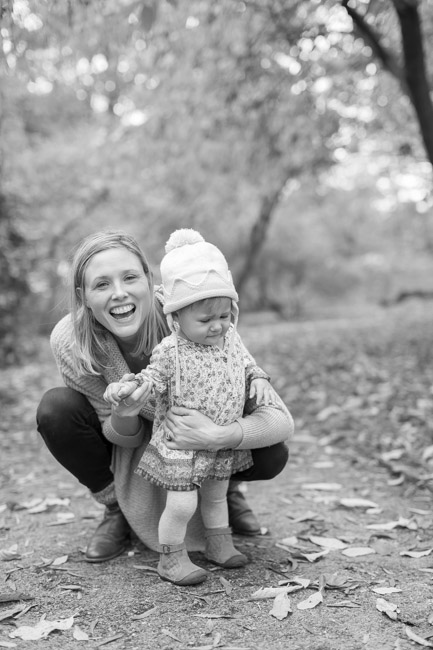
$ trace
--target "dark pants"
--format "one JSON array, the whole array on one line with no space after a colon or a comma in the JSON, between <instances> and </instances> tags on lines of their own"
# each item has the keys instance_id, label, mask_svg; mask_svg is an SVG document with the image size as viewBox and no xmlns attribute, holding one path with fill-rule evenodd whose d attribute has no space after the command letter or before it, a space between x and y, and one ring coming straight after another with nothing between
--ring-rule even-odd
<instances>
[{"instance_id":1,"label":"dark pants","mask_svg":"<svg viewBox=\"0 0 433 650\"><path fill-rule=\"evenodd\" d=\"M50 451L57 461L93 492L100 492L114 480L110 467L112 445L103 436L100 422L95 411L85 396L70 388L60 387L49 390L43 397L37 411L37 420L38 430ZM233 479L241 481L266 480L274 477L282 471L288 461L288 450L284 442L271 446L252 450L254 464L251 468L233 475Z\"/></svg>"}]
</instances>

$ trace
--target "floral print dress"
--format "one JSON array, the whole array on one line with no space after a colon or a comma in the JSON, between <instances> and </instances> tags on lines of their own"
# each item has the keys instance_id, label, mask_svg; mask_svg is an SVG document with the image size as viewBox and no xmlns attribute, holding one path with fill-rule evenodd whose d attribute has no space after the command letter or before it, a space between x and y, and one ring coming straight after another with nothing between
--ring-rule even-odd
<instances>
[{"instance_id":1,"label":"floral print dress","mask_svg":"<svg viewBox=\"0 0 433 650\"><path fill-rule=\"evenodd\" d=\"M169 490L187 491L199 488L204 480L228 480L232 473L244 470L253 465L251 451L247 450L194 451L172 450L165 445L163 423L169 408L174 405L198 410L219 425L229 424L242 416L246 395L246 387L251 379L258 377L270 378L255 363L253 358L246 349L237 331L231 326L226 335L223 347L197 344L178 337L175 332L166 337L154 350L149 365L141 372L153 379L156 398L156 409L152 437L135 471L154 484ZM178 364L178 380L180 371L180 390L176 391L176 364Z\"/></svg>"}]
</instances>

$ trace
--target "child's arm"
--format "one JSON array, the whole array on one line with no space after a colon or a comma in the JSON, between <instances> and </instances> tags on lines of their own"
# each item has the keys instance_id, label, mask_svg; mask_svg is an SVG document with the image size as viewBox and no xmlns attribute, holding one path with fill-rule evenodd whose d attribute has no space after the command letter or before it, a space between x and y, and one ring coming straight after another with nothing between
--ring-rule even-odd
<instances>
[{"instance_id":1,"label":"child's arm","mask_svg":"<svg viewBox=\"0 0 433 650\"><path fill-rule=\"evenodd\" d=\"M264 405L268 406L278 403L279 399L270 382L270 378L256 363L255 359L247 349L242 340L241 343L243 349L244 357L245 374L247 386L249 385L248 399L252 399L255 398L257 406Z\"/></svg>"}]
</instances>

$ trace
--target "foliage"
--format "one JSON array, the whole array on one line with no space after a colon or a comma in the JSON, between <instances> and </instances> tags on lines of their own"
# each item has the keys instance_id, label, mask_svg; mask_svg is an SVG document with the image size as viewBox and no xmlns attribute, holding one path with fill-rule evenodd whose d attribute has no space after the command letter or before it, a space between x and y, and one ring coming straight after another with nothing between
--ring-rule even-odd
<instances>
[{"instance_id":1,"label":"foliage","mask_svg":"<svg viewBox=\"0 0 433 650\"><path fill-rule=\"evenodd\" d=\"M0 193L0 249L1 253L0 258L0 365L17 362L22 352L16 345L16 334L19 330L19 326L23 321L23 308L24 300L29 292L29 288L26 277L26 271L28 267L28 252L25 239L18 228L16 215L17 205Z\"/></svg>"},{"instance_id":2,"label":"foliage","mask_svg":"<svg viewBox=\"0 0 433 650\"><path fill-rule=\"evenodd\" d=\"M2 110L1 119L4 193L18 197L31 253L30 285L36 313L32 321L46 332L66 307L62 299L69 251L82 236L99 228L120 226L136 234L156 267L169 232L180 224L194 227L224 248L242 290L242 308L270 307L287 316L309 314L316 302L368 295L372 270L364 265L365 256L380 256L379 285L398 261L393 251L403 248L412 262L429 257L432 238L421 233L430 233L429 200L430 175L410 104L396 79L380 67L370 47L354 33L352 22L340 2L241 2L230 0L179 2L86 2L22 0L3 13ZM401 54L399 26L392 4L384 0L360 8L397 59ZM426 38L433 28L428 10L421 14ZM387 291L385 279L374 295Z\"/></svg>"}]
</instances>

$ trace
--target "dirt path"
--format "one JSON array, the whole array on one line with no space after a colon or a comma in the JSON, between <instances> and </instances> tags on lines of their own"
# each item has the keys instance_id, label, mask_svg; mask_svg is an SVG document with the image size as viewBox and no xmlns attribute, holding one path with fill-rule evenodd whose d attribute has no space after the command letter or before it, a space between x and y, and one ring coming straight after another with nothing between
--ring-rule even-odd
<instances>
[{"instance_id":1,"label":"dirt path","mask_svg":"<svg viewBox=\"0 0 433 650\"><path fill-rule=\"evenodd\" d=\"M158 556L134 543L129 552L109 563L97 566L84 563L82 551L102 512L81 486L56 464L40 442L34 430L34 409L41 391L56 383L56 373L45 348L39 360L22 368L1 372L2 401L0 489L0 648L108 648L116 650L219 648L246 650L406 650L423 645L413 635L432 638L432 545L433 519L428 478L417 484L402 475L391 474L379 459L397 457L403 437L390 448L372 444L367 410L343 381L330 380L324 401L321 384L312 387L313 377L320 376L320 362L308 332L287 367L297 368L296 380L282 373L284 342L290 347L294 330L280 326L263 326L262 336L251 330L249 343L260 363L269 358L280 387L294 406L298 432L291 444L291 460L285 472L272 482L249 485L247 496L268 533L253 539L237 537L238 547L252 559L246 570L213 570L207 582L195 588L177 588L158 579L153 572ZM43 616L50 621L74 619L71 628L51 632L46 639L26 641L9 636L20 626L35 626ZM394 417L388 394L385 414L382 403L371 427L382 440L391 432L383 429ZM352 343L345 348L338 332L338 348L347 349L345 369L357 373L351 355L355 354L357 363L366 365L367 348L353 352ZM252 597L260 588L295 587L288 595L257 599ZM314 339L330 358L329 338L314 331ZM361 412L357 426L348 427L347 399L352 398L351 422ZM320 599L319 590L324 600L310 608L297 608L310 597ZM370 548L368 555L349 557L347 549ZM382 360L391 358L385 339L380 346ZM385 366L378 360L371 376L378 377ZM314 358L315 373L310 373L306 349ZM277 614L290 598L292 613ZM196 553L196 562L211 569L202 556ZM371 340L361 326L357 337ZM359 453L361 443L372 453ZM333 390L339 383L341 400ZM382 382L390 383L391 369ZM427 398L425 389L417 400ZM412 452L419 443L412 440ZM375 322L367 332L380 326ZM19 389L22 398L13 398Z\"/></svg>"}]
</instances>

